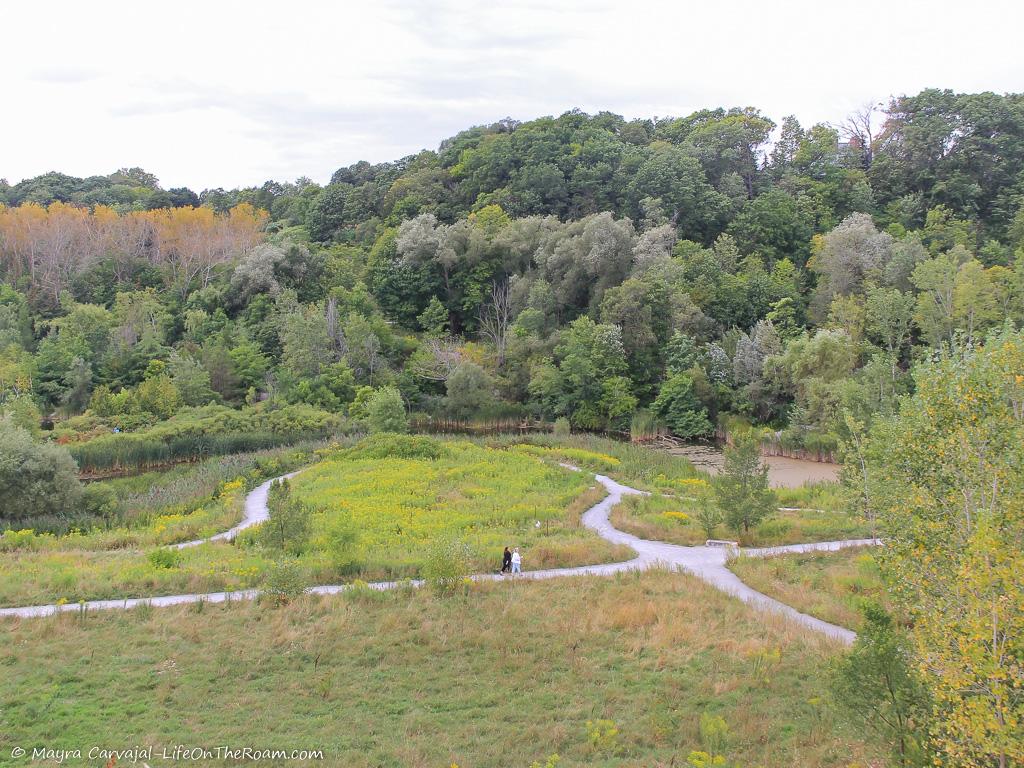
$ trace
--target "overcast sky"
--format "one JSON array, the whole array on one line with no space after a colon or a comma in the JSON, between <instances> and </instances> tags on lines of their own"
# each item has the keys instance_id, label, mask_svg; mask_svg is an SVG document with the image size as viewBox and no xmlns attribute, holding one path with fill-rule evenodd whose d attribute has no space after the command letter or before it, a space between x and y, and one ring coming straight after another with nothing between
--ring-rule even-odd
<instances>
[{"instance_id":1,"label":"overcast sky","mask_svg":"<svg viewBox=\"0 0 1024 768\"><path fill-rule=\"evenodd\" d=\"M976 0L970 3L918 0L797 1L686 0L462 2L458 0L287 1L51 2L5 4L2 25L5 64L0 86L5 105L0 146L0 176L13 182L54 169L77 175L107 174L121 166L141 166L157 175L165 187L231 187L307 176L324 183L336 168L363 159L379 163L431 147L461 129L509 116L522 120L579 107L587 111L612 110L629 118L687 114L703 107L757 106L775 121L792 112L805 124L838 120L858 105L929 87L1007 92L1024 90L1024 4L1019 0Z\"/></svg>"}]
</instances>

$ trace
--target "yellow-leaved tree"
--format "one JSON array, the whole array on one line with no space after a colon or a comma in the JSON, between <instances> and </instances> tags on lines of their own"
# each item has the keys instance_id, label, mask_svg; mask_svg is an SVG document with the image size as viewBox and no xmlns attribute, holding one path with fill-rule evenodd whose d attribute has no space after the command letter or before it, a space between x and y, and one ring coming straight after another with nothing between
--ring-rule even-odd
<instances>
[{"instance_id":1,"label":"yellow-leaved tree","mask_svg":"<svg viewBox=\"0 0 1024 768\"><path fill-rule=\"evenodd\" d=\"M886 544L878 554L891 589L908 620L917 664L934 702L930 731L933 749L945 765L980 767L1021 765L1024 760L1024 505L1024 333L1007 329L989 336L984 345L943 354L919 366L915 373L916 392L902 402L899 415L875 424L867 448L870 503L881 524Z\"/></svg>"}]
</instances>

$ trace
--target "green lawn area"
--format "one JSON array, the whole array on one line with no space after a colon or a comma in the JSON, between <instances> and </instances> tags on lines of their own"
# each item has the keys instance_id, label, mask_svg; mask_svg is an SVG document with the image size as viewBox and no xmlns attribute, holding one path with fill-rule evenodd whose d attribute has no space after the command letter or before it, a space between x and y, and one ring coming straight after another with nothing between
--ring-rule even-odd
<instances>
[{"instance_id":1,"label":"green lawn area","mask_svg":"<svg viewBox=\"0 0 1024 768\"><path fill-rule=\"evenodd\" d=\"M861 624L860 606L864 600L872 600L887 605L885 588L870 547L861 547L829 552L781 555L765 558L740 557L730 562L729 567L748 585L799 610L829 622L857 630Z\"/></svg>"},{"instance_id":2,"label":"green lawn area","mask_svg":"<svg viewBox=\"0 0 1024 768\"><path fill-rule=\"evenodd\" d=\"M524 768L557 752L561 766L684 766L690 750L705 748L699 729L701 714L721 716L729 728L718 749L734 766L882 766L882 747L840 721L829 706L823 674L836 646L777 617L759 613L685 575L651 572L614 577L475 585L467 595L442 598L425 589L301 599L283 608L243 603L62 616L0 623L7 641L0 646L0 701L4 702L0 760L7 760L13 746L75 749L98 743L111 747L175 744L324 749L324 765L399 768L506 766ZM617 736L591 740L598 719L613 721Z\"/></svg>"}]
</instances>

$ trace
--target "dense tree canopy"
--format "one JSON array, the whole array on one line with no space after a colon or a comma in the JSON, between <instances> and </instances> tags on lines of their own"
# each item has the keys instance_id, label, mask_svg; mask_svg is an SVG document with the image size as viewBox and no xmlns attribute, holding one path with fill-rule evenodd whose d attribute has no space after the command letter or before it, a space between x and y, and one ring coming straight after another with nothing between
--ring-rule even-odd
<instances>
[{"instance_id":1,"label":"dense tree canopy","mask_svg":"<svg viewBox=\"0 0 1024 768\"><path fill-rule=\"evenodd\" d=\"M360 163L336 170L325 187L304 179L233 190L162 189L155 177L136 167L85 180L54 173L0 188L0 408L29 425L37 412L63 418L86 411L128 430L181 408L210 403L301 402L346 413L361 387L394 387L412 414L566 416L580 428L623 429L636 408L650 408L680 435L705 434L724 411L773 425L795 446L833 448L846 431L844 411L865 418L894 411L897 396L913 387L906 372L928 346L977 343L991 328L1024 320L1024 121L1020 95L962 94L932 90L894 100L884 112L857 114L842 127L802 126L791 116L776 123L755 109L706 109L685 117L627 121L614 114L572 112L522 123L511 120L470 128L430 150L389 163Z\"/></svg>"}]
</instances>

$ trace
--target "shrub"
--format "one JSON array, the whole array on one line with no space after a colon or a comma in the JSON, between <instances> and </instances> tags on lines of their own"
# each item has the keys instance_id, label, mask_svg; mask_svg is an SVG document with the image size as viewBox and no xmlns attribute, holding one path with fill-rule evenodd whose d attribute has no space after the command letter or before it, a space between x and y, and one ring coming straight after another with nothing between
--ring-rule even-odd
<instances>
[{"instance_id":1,"label":"shrub","mask_svg":"<svg viewBox=\"0 0 1024 768\"><path fill-rule=\"evenodd\" d=\"M89 404L89 410L98 417L110 417L128 414L139 409L132 390L124 389L115 394L107 385L98 385L93 392Z\"/></svg>"},{"instance_id":2,"label":"shrub","mask_svg":"<svg viewBox=\"0 0 1024 768\"><path fill-rule=\"evenodd\" d=\"M699 730L703 746L711 752L715 753L724 751L729 731L728 725L723 717L703 712L700 718Z\"/></svg>"},{"instance_id":3,"label":"shrub","mask_svg":"<svg viewBox=\"0 0 1024 768\"><path fill-rule=\"evenodd\" d=\"M38 437L40 429L41 414L31 395L25 393L18 395L7 395L0 403L0 419L7 418L16 426L26 430L34 437Z\"/></svg>"},{"instance_id":4,"label":"shrub","mask_svg":"<svg viewBox=\"0 0 1024 768\"><path fill-rule=\"evenodd\" d=\"M167 419L174 415L181 404L181 395L169 377L165 375L160 375L146 380L139 384L136 393L136 398L140 408L163 419Z\"/></svg>"},{"instance_id":5,"label":"shrub","mask_svg":"<svg viewBox=\"0 0 1024 768\"><path fill-rule=\"evenodd\" d=\"M552 430L553 435L557 437L568 437L571 433L571 426L569 420L565 417L559 417L554 422Z\"/></svg>"},{"instance_id":6,"label":"shrub","mask_svg":"<svg viewBox=\"0 0 1024 768\"><path fill-rule=\"evenodd\" d=\"M600 719L595 721L587 721L588 744L598 753L606 755L613 755L618 749L618 740L619 730L613 720L605 719Z\"/></svg>"},{"instance_id":7,"label":"shrub","mask_svg":"<svg viewBox=\"0 0 1024 768\"><path fill-rule=\"evenodd\" d=\"M163 547L149 552L147 558L151 566L158 569L172 569L178 567L182 559L182 555L178 549Z\"/></svg>"},{"instance_id":8,"label":"shrub","mask_svg":"<svg viewBox=\"0 0 1024 768\"><path fill-rule=\"evenodd\" d=\"M747 655L751 663L751 676L763 687L769 686L772 680L772 675L781 662L781 649L777 647L756 649Z\"/></svg>"},{"instance_id":9,"label":"shrub","mask_svg":"<svg viewBox=\"0 0 1024 768\"><path fill-rule=\"evenodd\" d=\"M423 576L427 583L439 594L451 594L462 588L469 576L472 559L472 552L468 544L462 540L451 538L443 538L435 541L430 547L423 566Z\"/></svg>"},{"instance_id":10,"label":"shrub","mask_svg":"<svg viewBox=\"0 0 1024 768\"><path fill-rule=\"evenodd\" d=\"M0 522L28 521L37 516L50 516L65 517L74 514L80 505L82 493L74 462L66 449L58 446L36 442L27 431L12 425L8 419L0 419L0 484L3 500L0 510Z\"/></svg>"},{"instance_id":11,"label":"shrub","mask_svg":"<svg viewBox=\"0 0 1024 768\"><path fill-rule=\"evenodd\" d=\"M308 585L304 571L297 562L291 559L282 559L272 564L267 571L260 599L276 606L286 605L304 594L308 589Z\"/></svg>"},{"instance_id":12,"label":"shrub","mask_svg":"<svg viewBox=\"0 0 1024 768\"><path fill-rule=\"evenodd\" d=\"M723 522L724 517L719 507L714 503L704 503L695 514L695 518L708 539L714 538L715 531L719 525Z\"/></svg>"},{"instance_id":13,"label":"shrub","mask_svg":"<svg viewBox=\"0 0 1024 768\"><path fill-rule=\"evenodd\" d=\"M120 499L114 489L101 483L92 483L84 486L82 504L87 513L93 517L108 520L116 518L121 509Z\"/></svg>"},{"instance_id":14,"label":"shrub","mask_svg":"<svg viewBox=\"0 0 1024 768\"><path fill-rule=\"evenodd\" d=\"M269 490L268 499L269 519L260 527L260 541L264 546L277 551L297 555L305 551L308 543L312 513L312 509L292 495L290 483L285 479L273 482Z\"/></svg>"},{"instance_id":15,"label":"shrub","mask_svg":"<svg viewBox=\"0 0 1024 768\"><path fill-rule=\"evenodd\" d=\"M408 420L401 394L397 388L388 386L378 389L370 396L366 404L366 420L370 433L384 432L403 433L408 432Z\"/></svg>"}]
</instances>

